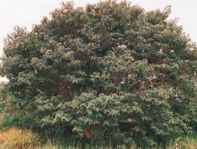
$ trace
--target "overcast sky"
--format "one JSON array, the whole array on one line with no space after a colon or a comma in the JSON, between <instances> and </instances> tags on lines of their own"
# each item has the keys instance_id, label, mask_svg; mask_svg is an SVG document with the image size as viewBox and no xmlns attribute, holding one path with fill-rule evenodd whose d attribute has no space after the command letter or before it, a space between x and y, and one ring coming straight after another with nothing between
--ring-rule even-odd
<instances>
[{"instance_id":1,"label":"overcast sky","mask_svg":"<svg viewBox=\"0 0 197 149\"><path fill-rule=\"evenodd\" d=\"M18 25L21 26L25 26L30 29L33 24L38 24L42 17L47 15L54 9L60 6L60 5L63 0L1 0L0 5L0 21L1 19L0 28L0 50L2 47L3 39L5 38L7 34L13 31L14 26ZM197 13L197 1L193 0L132 0L132 3L140 5L146 9L148 10L155 9L160 8L158 9L163 9L165 6L170 5L172 6L172 17L175 18L179 18L179 24L183 25L185 32L189 33L193 41L197 41L197 18L196 20L195 16ZM74 0L75 5L84 5L88 3L94 3L99 0Z\"/></svg>"}]
</instances>

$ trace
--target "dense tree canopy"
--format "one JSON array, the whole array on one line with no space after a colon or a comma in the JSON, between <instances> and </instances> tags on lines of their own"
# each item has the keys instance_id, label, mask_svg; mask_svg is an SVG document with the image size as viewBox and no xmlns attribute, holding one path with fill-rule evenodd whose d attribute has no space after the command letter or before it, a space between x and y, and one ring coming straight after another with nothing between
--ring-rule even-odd
<instances>
[{"instance_id":1,"label":"dense tree canopy","mask_svg":"<svg viewBox=\"0 0 197 149\"><path fill-rule=\"evenodd\" d=\"M50 17L46 17L29 32L22 28L16 28L15 32L9 35L4 48L5 56L3 60L2 74L7 76L10 81L6 88L14 98L12 102L16 111L17 115L30 121L29 125L43 127L48 126L64 128L68 126L72 127L72 132L84 137L98 140L101 138L111 138L120 142L129 143L133 141L138 143L142 142L146 144L166 142L170 138L190 131L195 129L196 93L197 50L188 36L183 32L182 27L177 25L175 21L169 20L170 10L169 6L165 10L146 11L138 6L131 5L126 2L119 3L112 1L105 1L93 5L89 5L85 8L74 8L72 4L65 4L60 8L52 12Z\"/></svg>"}]
</instances>

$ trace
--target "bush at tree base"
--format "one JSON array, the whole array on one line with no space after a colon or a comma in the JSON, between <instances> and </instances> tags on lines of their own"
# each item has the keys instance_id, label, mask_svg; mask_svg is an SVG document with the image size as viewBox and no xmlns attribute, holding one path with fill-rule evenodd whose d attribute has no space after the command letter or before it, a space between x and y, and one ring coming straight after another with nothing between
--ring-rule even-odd
<instances>
[{"instance_id":1,"label":"bush at tree base","mask_svg":"<svg viewBox=\"0 0 197 149\"><path fill-rule=\"evenodd\" d=\"M8 76L9 82L6 88L13 98L9 98L8 103L12 110L8 110L10 114L19 117L24 120L19 124L33 128L72 128L71 132L80 137L85 137L91 140L111 140L117 143L129 144L133 142L140 144L151 145L155 143L167 143L172 139L180 135L186 134L196 129L196 91L197 51L195 46L190 39L183 31L181 26L177 25L175 21L169 19L170 11L170 7L166 7L164 10L146 11L142 8L125 2L118 3L113 1L105 1L92 5L87 5L86 8L74 8L71 3L63 4L62 8L54 10L51 14L51 18L44 17L40 24L34 26L32 30L28 31L23 28L17 27L14 33L10 34L7 39L4 48L5 55L2 66L2 74Z\"/></svg>"}]
</instances>

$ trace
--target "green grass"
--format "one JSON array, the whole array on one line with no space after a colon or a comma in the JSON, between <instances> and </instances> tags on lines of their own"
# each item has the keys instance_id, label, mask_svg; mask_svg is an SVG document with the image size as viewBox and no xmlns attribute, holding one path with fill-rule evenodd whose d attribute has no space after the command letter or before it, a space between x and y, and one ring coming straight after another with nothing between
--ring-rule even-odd
<instances>
[{"instance_id":1,"label":"green grass","mask_svg":"<svg viewBox=\"0 0 197 149\"><path fill-rule=\"evenodd\" d=\"M87 144L83 145L80 141L70 137L70 138L62 140L63 139L59 139L52 141L47 141L29 130L21 130L17 128L11 128L1 132L0 135L0 149L143 149L138 147L134 144L129 146L124 145L120 146L116 146L116 148L111 145L99 145ZM168 145L166 149L197 149L197 135L193 135L193 136L182 137L178 138L173 142L172 142ZM164 149L161 147L156 146L157 147L147 148L145 149ZM23 146L24 144L28 144L28 146ZM2 143L1 141L3 140L6 142ZM46 142L46 143L42 143L40 142Z\"/></svg>"},{"instance_id":2,"label":"green grass","mask_svg":"<svg viewBox=\"0 0 197 149\"><path fill-rule=\"evenodd\" d=\"M85 146L80 145L80 143L76 144L72 143L72 142L68 144L68 143L63 145L61 144L48 142L48 143L38 146L31 146L27 148L28 147L20 148L21 149L114 149L113 147L109 145L110 146L98 146L100 145L94 146L86 144ZM197 137L186 137L184 138L180 138L178 139L166 148L167 149L197 149ZM134 145L129 146L131 147L122 146L118 146L117 149L140 149L142 148L138 148ZM18 149L17 147L15 148L10 148L6 146L4 146L0 144L0 149ZM153 147L155 148L150 148L153 149L163 149L159 147Z\"/></svg>"},{"instance_id":3,"label":"green grass","mask_svg":"<svg viewBox=\"0 0 197 149\"><path fill-rule=\"evenodd\" d=\"M71 144L73 143L67 144L69 143L62 145L54 144L49 142L44 145L39 147L31 148L34 149L114 149L113 146L109 145L110 146L98 146L100 145L93 146L88 144L83 147L79 144ZM170 144L167 148L168 149L197 149L197 136L195 137L189 137L179 138L174 142ZM141 149L143 148L138 148L134 145L132 145L128 147L124 146L118 146L117 149ZM150 148L153 149L163 149L160 147L153 147L155 148Z\"/></svg>"}]
</instances>

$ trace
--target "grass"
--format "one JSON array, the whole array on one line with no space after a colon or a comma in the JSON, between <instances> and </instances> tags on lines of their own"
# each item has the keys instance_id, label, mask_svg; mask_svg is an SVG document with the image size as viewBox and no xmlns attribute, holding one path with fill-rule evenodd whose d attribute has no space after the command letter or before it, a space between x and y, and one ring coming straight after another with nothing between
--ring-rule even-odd
<instances>
[{"instance_id":1,"label":"grass","mask_svg":"<svg viewBox=\"0 0 197 149\"><path fill-rule=\"evenodd\" d=\"M19 147L15 146L16 147L11 147L3 145L0 145L0 149L82 149L82 146L80 145L62 145L54 144L50 142L47 143L43 145L23 147ZM197 139L187 138L183 139L181 139L177 141L177 142L173 144L168 146L167 149L197 149ZM95 146L87 145L83 148L86 149L115 149L111 146ZM117 148L119 149L139 149L134 145L127 148L125 146L121 146ZM156 147L153 149L161 149L157 147Z\"/></svg>"},{"instance_id":2,"label":"grass","mask_svg":"<svg viewBox=\"0 0 197 149\"><path fill-rule=\"evenodd\" d=\"M197 137L195 136L191 137L178 138L175 143L170 146L169 145L169 149L197 149Z\"/></svg>"},{"instance_id":3,"label":"grass","mask_svg":"<svg viewBox=\"0 0 197 149\"><path fill-rule=\"evenodd\" d=\"M176 140L178 141L168 146L167 149L197 149L197 139L195 138L186 137L186 138L183 139L183 138ZM55 145L51 144L53 143L47 143L47 144L41 147L35 148L33 149L82 149L81 146L63 145L65 146ZM113 149L113 147L111 146L104 146L106 147L99 146L88 146L88 145L83 149ZM117 148L119 149L140 149L138 148L134 145L127 148L125 146L121 146ZM156 147L153 149L162 149L157 147Z\"/></svg>"},{"instance_id":4,"label":"grass","mask_svg":"<svg viewBox=\"0 0 197 149\"><path fill-rule=\"evenodd\" d=\"M32 132L28 130L21 130L16 128L13 128L2 131L0 134L0 149L114 149L112 146L112 145L105 146L97 145L98 146L94 145L86 144L86 145L82 147L82 145L80 142L78 143L71 139L63 143L65 144L59 143L53 143L49 141L47 143L43 144L41 144L38 138L39 138L37 135ZM167 148L168 149L197 149L197 136L192 136L190 137L185 137L179 138L174 142L170 144ZM132 145L128 147L124 146L118 146L117 149L141 149L139 148L138 148L134 145ZM156 147L154 148L150 148L153 149L161 149L163 148Z\"/></svg>"},{"instance_id":5,"label":"grass","mask_svg":"<svg viewBox=\"0 0 197 149\"><path fill-rule=\"evenodd\" d=\"M5 130L0 133L0 147L12 149L17 148L15 149L31 148L29 147L33 148L33 147L38 145L39 143L39 137L31 132L30 130L23 130L15 128L12 128Z\"/></svg>"}]
</instances>

